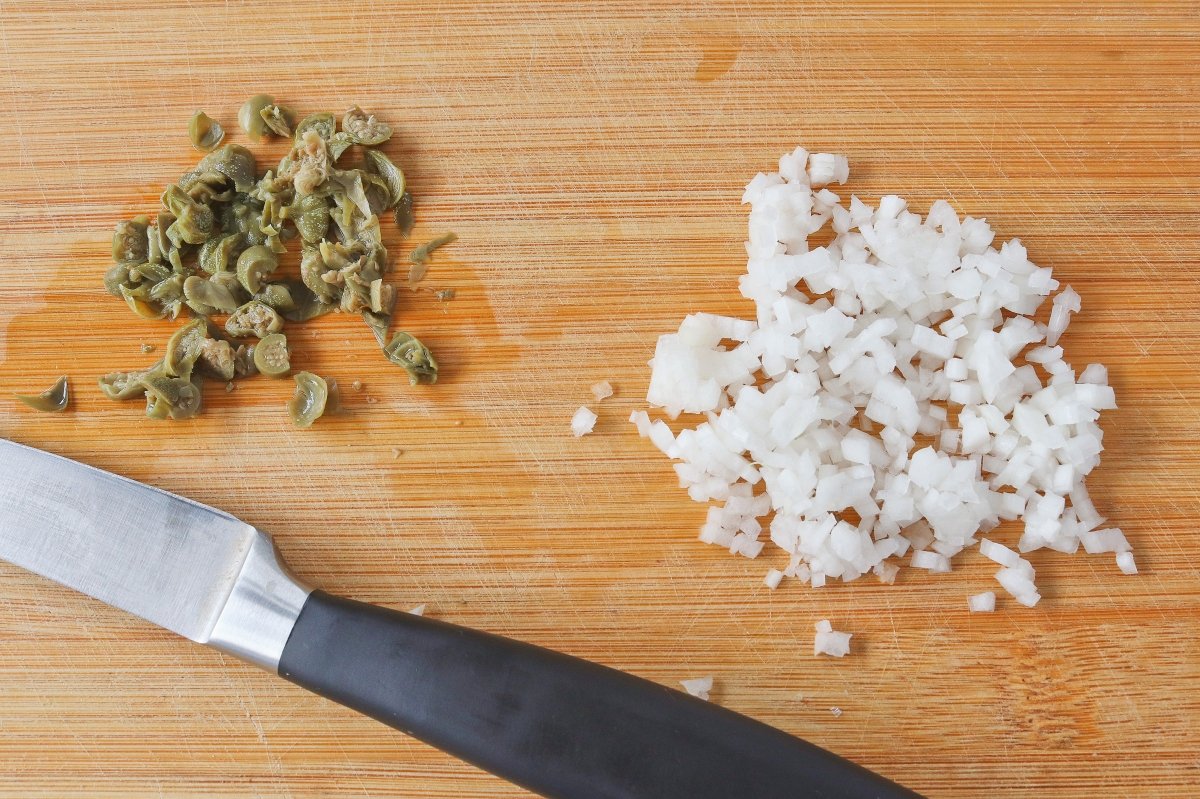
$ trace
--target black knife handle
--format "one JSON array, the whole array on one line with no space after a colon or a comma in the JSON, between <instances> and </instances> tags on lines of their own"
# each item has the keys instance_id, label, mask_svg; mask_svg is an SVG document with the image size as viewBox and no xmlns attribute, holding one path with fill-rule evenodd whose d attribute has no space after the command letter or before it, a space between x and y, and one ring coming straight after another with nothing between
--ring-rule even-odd
<instances>
[{"instance_id":1,"label":"black knife handle","mask_svg":"<svg viewBox=\"0 0 1200 799\"><path fill-rule=\"evenodd\" d=\"M280 659L279 674L292 682L378 720L534 792L555 799L794 799L805 797L852 799L919 799L918 795L827 751L757 721L658 684L593 663L498 636L313 591L303 607Z\"/></svg>"}]
</instances>

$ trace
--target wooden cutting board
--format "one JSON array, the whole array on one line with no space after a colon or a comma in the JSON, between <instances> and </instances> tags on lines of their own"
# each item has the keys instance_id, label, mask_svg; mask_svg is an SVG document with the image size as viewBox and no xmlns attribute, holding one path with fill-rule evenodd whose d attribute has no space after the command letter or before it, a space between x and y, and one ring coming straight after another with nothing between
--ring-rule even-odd
<instances>
[{"instance_id":1,"label":"wooden cutting board","mask_svg":"<svg viewBox=\"0 0 1200 799\"><path fill-rule=\"evenodd\" d=\"M297 572L330 590L533 641L671 684L714 674L713 699L850 757L933 797L1200 796L1200 455L1200 238L1199 20L1193 2L1087 4L1068 12L1040 2L850 7L827 3L471 3L13 2L0 3L0 243L0 434L220 506L273 533ZM897 192L922 212L938 197L991 222L1083 295L1083 311L1064 340L1070 361L1107 363L1122 408L1103 417L1108 452L1089 483L1098 505L1133 541L1142 574L1122 577L1110 558L1034 553L1044 600L1030 611L1003 597L995 615L968 615L966 594L996 588L990 565L970 552L944 577L906 571L897 585L762 586L775 555L745 561L694 541L705 511L676 487L670 467L625 421L642 403L655 339L693 310L751 315L735 284L744 267L742 185L797 144L850 155L851 191L869 200ZM99 288L114 222L155 208L158 192L197 159L185 139L188 116L200 107L232 129L244 97L265 90L304 112L361 105L398 125L387 151L405 169L418 202L416 241L453 229L462 239L436 256L426 286L458 292L448 303L425 291L402 297L403 326L432 346L444 368L437 386L413 388L378 353L360 321L332 315L296 332L294 364L349 384L345 414L297 432L282 411L292 381L250 380L229 395L215 385L199 420L159 424L98 394L97 375L154 361L139 345L163 343L173 325L139 321ZM517 797L524 792L275 678L0 562L0 795L7 797ZM68 373L75 395L67 414L44 417L15 404L10 392L39 390ZM845 660L812 657L812 623L825 617L855 637ZM595 435L572 439L569 418L584 403L599 410ZM596 405L588 386L607 378L617 395ZM393 252L404 259L408 246L389 230ZM255 148L276 159L282 144Z\"/></svg>"}]
</instances>

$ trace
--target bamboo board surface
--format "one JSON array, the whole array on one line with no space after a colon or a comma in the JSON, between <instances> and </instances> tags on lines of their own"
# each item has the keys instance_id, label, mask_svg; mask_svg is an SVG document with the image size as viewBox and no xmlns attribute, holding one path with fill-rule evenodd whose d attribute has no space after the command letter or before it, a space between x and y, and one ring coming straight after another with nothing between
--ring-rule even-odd
<instances>
[{"instance_id":1,"label":"bamboo board surface","mask_svg":"<svg viewBox=\"0 0 1200 799\"><path fill-rule=\"evenodd\" d=\"M1199 18L1192 3L1086 3L1073 11L1038 2L963 4L625 3L52 3L0 2L0 243L0 434L222 507L273 534L296 572L328 590L401 608L427 602L431 615L585 656L664 683L713 673L715 700L839 752L933 797L1200 796L1200 455L1200 238ZM922 212L939 197L991 222L1083 295L1083 311L1064 340L1070 361L1107 363L1122 407L1102 418L1108 452L1089 484L1098 505L1134 542L1142 575L1122 577L1108 557L1033 554L1045 600L1029 611L1002 597L995 615L967 615L966 594L996 588L988 565L971 552L949 576L904 572L898 584L762 587L761 576L778 558L739 559L693 540L705 511L676 488L671 468L625 421L644 395L654 341L692 310L750 315L735 286L744 265L742 185L796 144L850 155L851 191L869 200L897 192ZM209 390L205 415L189 424L149 423L138 406L106 402L94 386L98 374L153 361L138 346L166 339L173 325L138 321L100 288L113 222L154 209L160 189L195 161L184 130L197 107L234 129L238 104L263 90L306 112L358 104L398 124L387 152L404 167L419 207L415 242L452 228L462 239L438 254L426 284L458 291L448 304L423 291L402 298L403 325L433 347L444 368L438 385L414 389L381 359L359 321L327 316L296 337L295 365L365 387L347 396L348 414L296 432L282 410L291 381L251 380L231 394ZM275 678L0 562L0 797L518 797L524 792ZM42 417L15 404L10 392L39 390L66 372L76 393L68 415ZM853 634L854 655L840 661L811 657L812 624L823 617ZM617 385L591 437L572 439L568 420L602 378Z\"/></svg>"}]
</instances>

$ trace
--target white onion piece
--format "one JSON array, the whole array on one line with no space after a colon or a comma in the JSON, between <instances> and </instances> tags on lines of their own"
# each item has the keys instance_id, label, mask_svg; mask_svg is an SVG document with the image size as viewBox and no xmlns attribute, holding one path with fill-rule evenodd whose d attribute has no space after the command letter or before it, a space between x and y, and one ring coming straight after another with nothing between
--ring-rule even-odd
<instances>
[{"instance_id":1,"label":"white onion piece","mask_svg":"<svg viewBox=\"0 0 1200 799\"><path fill-rule=\"evenodd\" d=\"M614 391L613 387L609 381L601 381L592 385L590 390L597 401L601 401L613 395Z\"/></svg>"},{"instance_id":2,"label":"white onion piece","mask_svg":"<svg viewBox=\"0 0 1200 799\"><path fill-rule=\"evenodd\" d=\"M575 437L580 437L591 432L598 418L596 414L586 407L580 407L573 416L571 422L571 428L572 432Z\"/></svg>"},{"instance_id":3,"label":"white onion piece","mask_svg":"<svg viewBox=\"0 0 1200 799\"><path fill-rule=\"evenodd\" d=\"M970 612L992 612L995 610L996 598L995 592L990 591L968 596L968 603Z\"/></svg>"},{"instance_id":4,"label":"white onion piece","mask_svg":"<svg viewBox=\"0 0 1200 799\"><path fill-rule=\"evenodd\" d=\"M852 634L834 631L831 624L828 620L821 620L815 624L816 631L814 639L814 656L825 655L836 657L842 657L850 653L850 641Z\"/></svg>"},{"instance_id":5,"label":"white onion piece","mask_svg":"<svg viewBox=\"0 0 1200 799\"><path fill-rule=\"evenodd\" d=\"M1117 552L1116 559L1116 564L1122 573L1128 575L1136 575L1138 571L1133 554L1131 551Z\"/></svg>"},{"instance_id":6,"label":"white onion piece","mask_svg":"<svg viewBox=\"0 0 1200 799\"><path fill-rule=\"evenodd\" d=\"M681 681L681 684L687 693L703 700L708 701L710 692L713 686L713 676L706 676L700 678L690 679Z\"/></svg>"}]
</instances>

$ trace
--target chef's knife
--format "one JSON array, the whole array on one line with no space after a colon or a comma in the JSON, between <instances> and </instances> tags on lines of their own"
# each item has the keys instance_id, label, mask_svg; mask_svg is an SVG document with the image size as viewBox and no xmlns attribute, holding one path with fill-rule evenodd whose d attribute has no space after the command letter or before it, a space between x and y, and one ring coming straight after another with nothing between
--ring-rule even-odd
<instances>
[{"instance_id":1,"label":"chef's knife","mask_svg":"<svg viewBox=\"0 0 1200 799\"><path fill-rule=\"evenodd\" d=\"M218 510L86 465L0 439L0 558L137 615L189 639L215 647L385 723L530 790L555 799L762 799L811 797L853 799L912 799L918 795L827 751L744 716L643 679L573 657L459 626L336 597L309 587L287 572L268 535Z\"/></svg>"}]
</instances>

